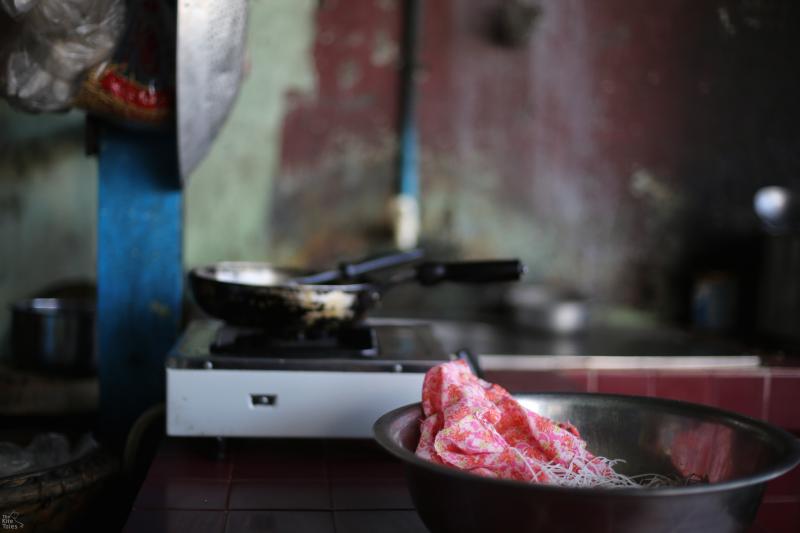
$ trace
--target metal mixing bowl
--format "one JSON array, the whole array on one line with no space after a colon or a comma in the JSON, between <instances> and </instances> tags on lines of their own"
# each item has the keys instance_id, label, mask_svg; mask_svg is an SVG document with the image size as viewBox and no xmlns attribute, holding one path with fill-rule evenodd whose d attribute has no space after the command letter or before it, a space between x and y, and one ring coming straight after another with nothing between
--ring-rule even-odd
<instances>
[{"instance_id":1,"label":"metal mixing bowl","mask_svg":"<svg viewBox=\"0 0 800 533\"><path fill-rule=\"evenodd\" d=\"M586 489L555 487L482 477L422 460L413 454L419 438L420 404L413 404L387 413L376 422L373 434L380 445L405 463L409 489L420 517L432 532L616 532L745 532L754 519L767 482L791 470L800 460L800 442L789 433L762 422L744 416L704 406L662 399L610 395L553 393L516 396L527 408L557 421L569 421L578 428L593 454L628 461L615 469L627 475L650 473L679 476L707 476L710 483L651 489Z\"/></svg>"}]
</instances>

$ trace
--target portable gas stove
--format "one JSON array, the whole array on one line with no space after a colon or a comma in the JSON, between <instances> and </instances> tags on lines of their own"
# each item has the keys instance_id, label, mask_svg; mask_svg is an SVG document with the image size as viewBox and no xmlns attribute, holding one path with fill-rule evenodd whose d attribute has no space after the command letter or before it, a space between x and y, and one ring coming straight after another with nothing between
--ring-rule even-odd
<instances>
[{"instance_id":1,"label":"portable gas stove","mask_svg":"<svg viewBox=\"0 0 800 533\"><path fill-rule=\"evenodd\" d=\"M423 378L426 371L436 365L459 357L446 354L434 337L428 323L408 320L375 319L333 337L306 339L275 339L263 331L231 326L216 320L199 320L191 323L167 360L167 434L174 436L251 437L372 437L372 424L379 416L397 407L420 401Z\"/></svg>"}]
</instances>

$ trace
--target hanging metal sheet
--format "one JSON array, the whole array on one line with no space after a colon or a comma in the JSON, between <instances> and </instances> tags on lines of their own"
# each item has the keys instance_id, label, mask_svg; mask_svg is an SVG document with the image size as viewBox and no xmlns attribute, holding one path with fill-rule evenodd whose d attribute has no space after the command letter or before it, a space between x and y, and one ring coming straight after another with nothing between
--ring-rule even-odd
<instances>
[{"instance_id":1,"label":"hanging metal sheet","mask_svg":"<svg viewBox=\"0 0 800 533\"><path fill-rule=\"evenodd\" d=\"M191 173L204 158L222 126L238 94L242 79L246 38L248 6L247 0L183 0L178 3L177 61L176 83L177 87L177 109L179 164L181 177L185 183Z\"/></svg>"}]
</instances>

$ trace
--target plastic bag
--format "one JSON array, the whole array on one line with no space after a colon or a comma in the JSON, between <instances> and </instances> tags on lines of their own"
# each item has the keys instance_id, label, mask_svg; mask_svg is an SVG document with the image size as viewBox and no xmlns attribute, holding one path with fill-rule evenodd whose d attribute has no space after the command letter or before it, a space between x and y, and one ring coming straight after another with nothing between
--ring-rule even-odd
<instances>
[{"instance_id":1,"label":"plastic bag","mask_svg":"<svg viewBox=\"0 0 800 533\"><path fill-rule=\"evenodd\" d=\"M36 435L25 448L10 442L0 442L0 478L50 468L67 463L82 457L97 447L97 443L90 434L84 434L75 442L71 444L69 439L65 435L57 433L41 433Z\"/></svg>"},{"instance_id":2,"label":"plastic bag","mask_svg":"<svg viewBox=\"0 0 800 533\"><path fill-rule=\"evenodd\" d=\"M8 47L0 53L0 95L7 99L12 106L26 111L37 112L66 110L71 106L85 74L89 68L107 59L112 53L123 31L125 14L125 0L38 0L26 14L17 20L17 34ZM4 0L4 6L10 0Z\"/></svg>"},{"instance_id":3,"label":"plastic bag","mask_svg":"<svg viewBox=\"0 0 800 533\"><path fill-rule=\"evenodd\" d=\"M0 0L0 5L11 17L16 18L28 12L40 0Z\"/></svg>"},{"instance_id":4,"label":"plastic bag","mask_svg":"<svg viewBox=\"0 0 800 533\"><path fill-rule=\"evenodd\" d=\"M176 11L173 3L165 0L143 0L129 5L128 23L119 47L111 59L102 63L91 69L82 86L75 105L96 115L122 122L151 126L171 125L174 112L175 92L175 45Z\"/></svg>"}]
</instances>

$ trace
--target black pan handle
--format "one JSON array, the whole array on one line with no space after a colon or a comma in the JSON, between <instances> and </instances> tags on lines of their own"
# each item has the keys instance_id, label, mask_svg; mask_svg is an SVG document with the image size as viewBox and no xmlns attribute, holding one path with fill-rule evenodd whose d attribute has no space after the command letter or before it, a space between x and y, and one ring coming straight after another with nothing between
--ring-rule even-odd
<instances>
[{"instance_id":1,"label":"black pan handle","mask_svg":"<svg viewBox=\"0 0 800 533\"><path fill-rule=\"evenodd\" d=\"M419 249L412 249L412 250L379 255L371 258L367 258L355 263L340 263L339 270L343 279L355 279L367 273L396 267L415 262L423 258L424 254L423 250Z\"/></svg>"},{"instance_id":2,"label":"black pan handle","mask_svg":"<svg viewBox=\"0 0 800 533\"><path fill-rule=\"evenodd\" d=\"M343 262L336 269L298 277L291 280L295 284L322 284L340 281L348 281L353 280L367 273L397 267L416 262L425 255L422 249L413 249L408 251L372 256L356 262Z\"/></svg>"},{"instance_id":3,"label":"black pan handle","mask_svg":"<svg viewBox=\"0 0 800 533\"><path fill-rule=\"evenodd\" d=\"M444 263L430 262L423 263L416 268L416 278L423 285L433 285L443 281L448 281L462 283L479 283L513 281L517 281L523 276L527 269L519 260L494 260L490 261L475 261Z\"/></svg>"}]
</instances>

